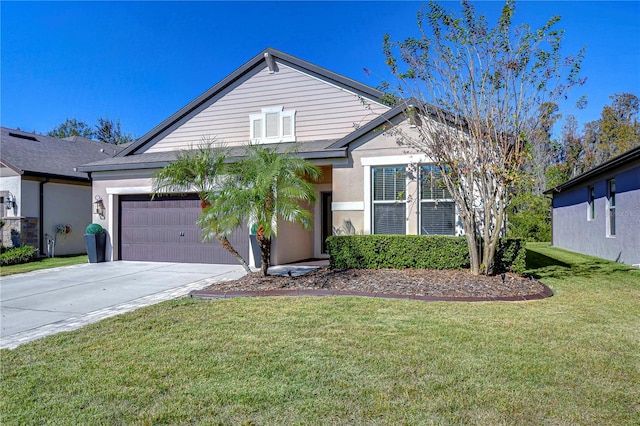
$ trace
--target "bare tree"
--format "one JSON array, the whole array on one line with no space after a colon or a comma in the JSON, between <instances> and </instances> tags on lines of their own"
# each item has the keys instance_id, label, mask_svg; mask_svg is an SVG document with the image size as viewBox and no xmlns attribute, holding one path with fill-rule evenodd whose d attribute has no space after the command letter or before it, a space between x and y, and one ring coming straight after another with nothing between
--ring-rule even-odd
<instances>
[{"instance_id":1,"label":"bare tree","mask_svg":"<svg viewBox=\"0 0 640 426\"><path fill-rule=\"evenodd\" d=\"M399 142L424 152L439 165L446 184L460 213L469 249L472 274L491 273L493 258L504 224L505 212L510 200L510 192L520 175L525 160L528 141L537 135L544 120L542 105L560 102L571 87L583 82L578 78L583 50L576 56L564 57L561 52L562 31L555 28L560 18L555 16L537 31L524 24L517 27L511 23L515 12L515 1L507 0L495 26L491 28L486 17L479 15L468 1L461 1L461 16L455 16L433 1L417 15L420 37L394 42L385 34L384 49L386 61L398 83L393 89L395 97L417 99L408 112L417 132L400 134Z\"/></svg>"}]
</instances>

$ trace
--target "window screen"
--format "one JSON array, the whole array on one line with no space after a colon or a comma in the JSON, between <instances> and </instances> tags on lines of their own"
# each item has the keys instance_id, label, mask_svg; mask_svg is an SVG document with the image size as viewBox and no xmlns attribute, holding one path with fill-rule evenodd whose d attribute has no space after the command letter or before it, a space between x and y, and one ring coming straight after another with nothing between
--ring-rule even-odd
<instances>
[{"instance_id":1,"label":"window screen","mask_svg":"<svg viewBox=\"0 0 640 426\"><path fill-rule=\"evenodd\" d=\"M421 199L452 199L451 195L442 177L441 172L439 167L434 165L426 165L421 167L420 171L421 195Z\"/></svg>"},{"instance_id":2,"label":"window screen","mask_svg":"<svg viewBox=\"0 0 640 426\"><path fill-rule=\"evenodd\" d=\"M377 167L373 169L374 189L374 201L404 201L406 186L406 172L405 167Z\"/></svg>"},{"instance_id":3,"label":"window screen","mask_svg":"<svg viewBox=\"0 0 640 426\"><path fill-rule=\"evenodd\" d=\"M589 186L591 187L588 187L588 220L593 220L595 217L595 189L593 186Z\"/></svg>"},{"instance_id":4,"label":"window screen","mask_svg":"<svg viewBox=\"0 0 640 426\"><path fill-rule=\"evenodd\" d=\"M375 167L373 170L373 232L376 234L406 234L406 167Z\"/></svg>"},{"instance_id":5,"label":"window screen","mask_svg":"<svg viewBox=\"0 0 640 426\"><path fill-rule=\"evenodd\" d=\"M455 206L454 202L442 201L437 202L433 201L426 202L424 200L421 204L421 234L426 235L455 235Z\"/></svg>"},{"instance_id":6,"label":"window screen","mask_svg":"<svg viewBox=\"0 0 640 426\"><path fill-rule=\"evenodd\" d=\"M406 207L405 203L399 203L397 204L374 204L374 234L406 234Z\"/></svg>"},{"instance_id":7,"label":"window screen","mask_svg":"<svg viewBox=\"0 0 640 426\"><path fill-rule=\"evenodd\" d=\"M608 236L612 237L616 235L616 201L615 197L616 195L616 191L615 180L613 179L608 181L608 217Z\"/></svg>"},{"instance_id":8,"label":"window screen","mask_svg":"<svg viewBox=\"0 0 640 426\"><path fill-rule=\"evenodd\" d=\"M455 205L443 179L440 168L436 165L425 165L420 167L420 192L421 196L420 213L420 233L424 235L455 235Z\"/></svg>"}]
</instances>

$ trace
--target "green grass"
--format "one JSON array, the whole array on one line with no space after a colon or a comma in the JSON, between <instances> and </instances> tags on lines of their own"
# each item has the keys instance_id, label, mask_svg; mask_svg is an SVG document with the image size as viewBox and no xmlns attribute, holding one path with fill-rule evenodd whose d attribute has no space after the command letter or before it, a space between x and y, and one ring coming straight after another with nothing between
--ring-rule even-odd
<instances>
[{"instance_id":1,"label":"green grass","mask_svg":"<svg viewBox=\"0 0 640 426\"><path fill-rule=\"evenodd\" d=\"M164 303L96 323L77 331L64 333L1 352L0 424L493 424L640 424L640 270L532 243L528 258L529 270L554 289L555 296L544 300L518 303L426 303L414 301L353 298L241 298L214 302L185 299Z\"/></svg>"},{"instance_id":2,"label":"green grass","mask_svg":"<svg viewBox=\"0 0 640 426\"><path fill-rule=\"evenodd\" d=\"M0 267L0 276L4 276L34 271L38 270L78 264L87 263L87 254L77 255L64 256L49 258L44 258L36 261L23 264L4 266Z\"/></svg>"}]
</instances>

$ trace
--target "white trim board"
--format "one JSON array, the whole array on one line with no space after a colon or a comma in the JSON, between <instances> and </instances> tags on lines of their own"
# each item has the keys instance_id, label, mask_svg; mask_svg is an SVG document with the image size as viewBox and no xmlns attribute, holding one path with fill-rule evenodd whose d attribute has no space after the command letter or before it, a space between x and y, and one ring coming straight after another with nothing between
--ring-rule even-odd
<instances>
[{"instance_id":1,"label":"white trim board","mask_svg":"<svg viewBox=\"0 0 640 426\"><path fill-rule=\"evenodd\" d=\"M111 195L112 194L117 195L140 194L149 194L153 193L152 186L142 186L138 187L106 187L106 193Z\"/></svg>"},{"instance_id":2,"label":"white trim board","mask_svg":"<svg viewBox=\"0 0 640 426\"><path fill-rule=\"evenodd\" d=\"M434 163L433 159L424 154L415 154L411 155L388 156L380 157L365 157L361 158L361 166L380 166L403 165L415 164L424 163Z\"/></svg>"},{"instance_id":3,"label":"white trim board","mask_svg":"<svg viewBox=\"0 0 640 426\"><path fill-rule=\"evenodd\" d=\"M364 202L359 201L357 202L332 202L331 207L332 211L363 211L365 207Z\"/></svg>"}]
</instances>

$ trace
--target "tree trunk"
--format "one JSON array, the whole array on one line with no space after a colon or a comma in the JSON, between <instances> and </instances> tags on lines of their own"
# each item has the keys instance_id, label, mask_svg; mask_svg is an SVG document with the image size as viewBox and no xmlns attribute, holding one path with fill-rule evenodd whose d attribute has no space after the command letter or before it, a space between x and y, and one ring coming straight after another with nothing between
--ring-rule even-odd
<instances>
[{"instance_id":1,"label":"tree trunk","mask_svg":"<svg viewBox=\"0 0 640 426\"><path fill-rule=\"evenodd\" d=\"M222 247L230 253L243 267L247 273L251 273L250 265L246 261L235 249L228 240L226 236L216 233L215 236L218 241ZM210 206L210 204L205 198L201 196L200 198L201 206L201 210L203 210Z\"/></svg>"},{"instance_id":2,"label":"tree trunk","mask_svg":"<svg viewBox=\"0 0 640 426\"><path fill-rule=\"evenodd\" d=\"M268 269L270 265L271 243L270 238L265 237L263 228L259 227L256 234L256 239L261 250L261 261L262 259L261 270L263 276L268 276Z\"/></svg>"},{"instance_id":3,"label":"tree trunk","mask_svg":"<svg viewBox=\"0 0 640 426\"><path fill-rule=\"evenodd\" d=\"M474 232L468 232L465 228L465 235L468 247L470 259L470 272L474 275L480 275L480 253L478 247L476 237Z\"/></svg>"},{"instance_id":4,"label":"tree trunk","mask_svg":"<svg viewBox=\"0 0 640 426\"><path fill-rule=\"evenodd\" d=\"M470 272L474 275L480 275L480 267L481 261L476 232L475 219L473 215L473 210L464 204L464 200L460 200L458 205L461 206L461 210L462 222L468 247L470 262Z\"/></svg>"},{"instance_id":5,"label":"tree trunk","mask_svg":"<svg viewBox=\"0 0 640 426\"><path fill-rule=\"evenodd\" d=\"M485 239L484 250L483 256L485 264L485 274L488 275L493 273L492 266L495 255L495 253L500 237L501 232L502 230L504 214L504 207L499 207L496 217L496 222L493 230L489 234L488 238Z\"/></svg>"},{"instance_id":6,"label":"tree trunk","mask_svg":"<svg viewBox=\"0 0 640 426\"><path fill-rule=\"evenodd\" d=\"M234 256L243 267L248 274L252 272L249 265L242 256L238 253L225 236L220 235L216 234L217 239L223 248L229 252L233 256Z\"/></svg>"}]
</instances>

